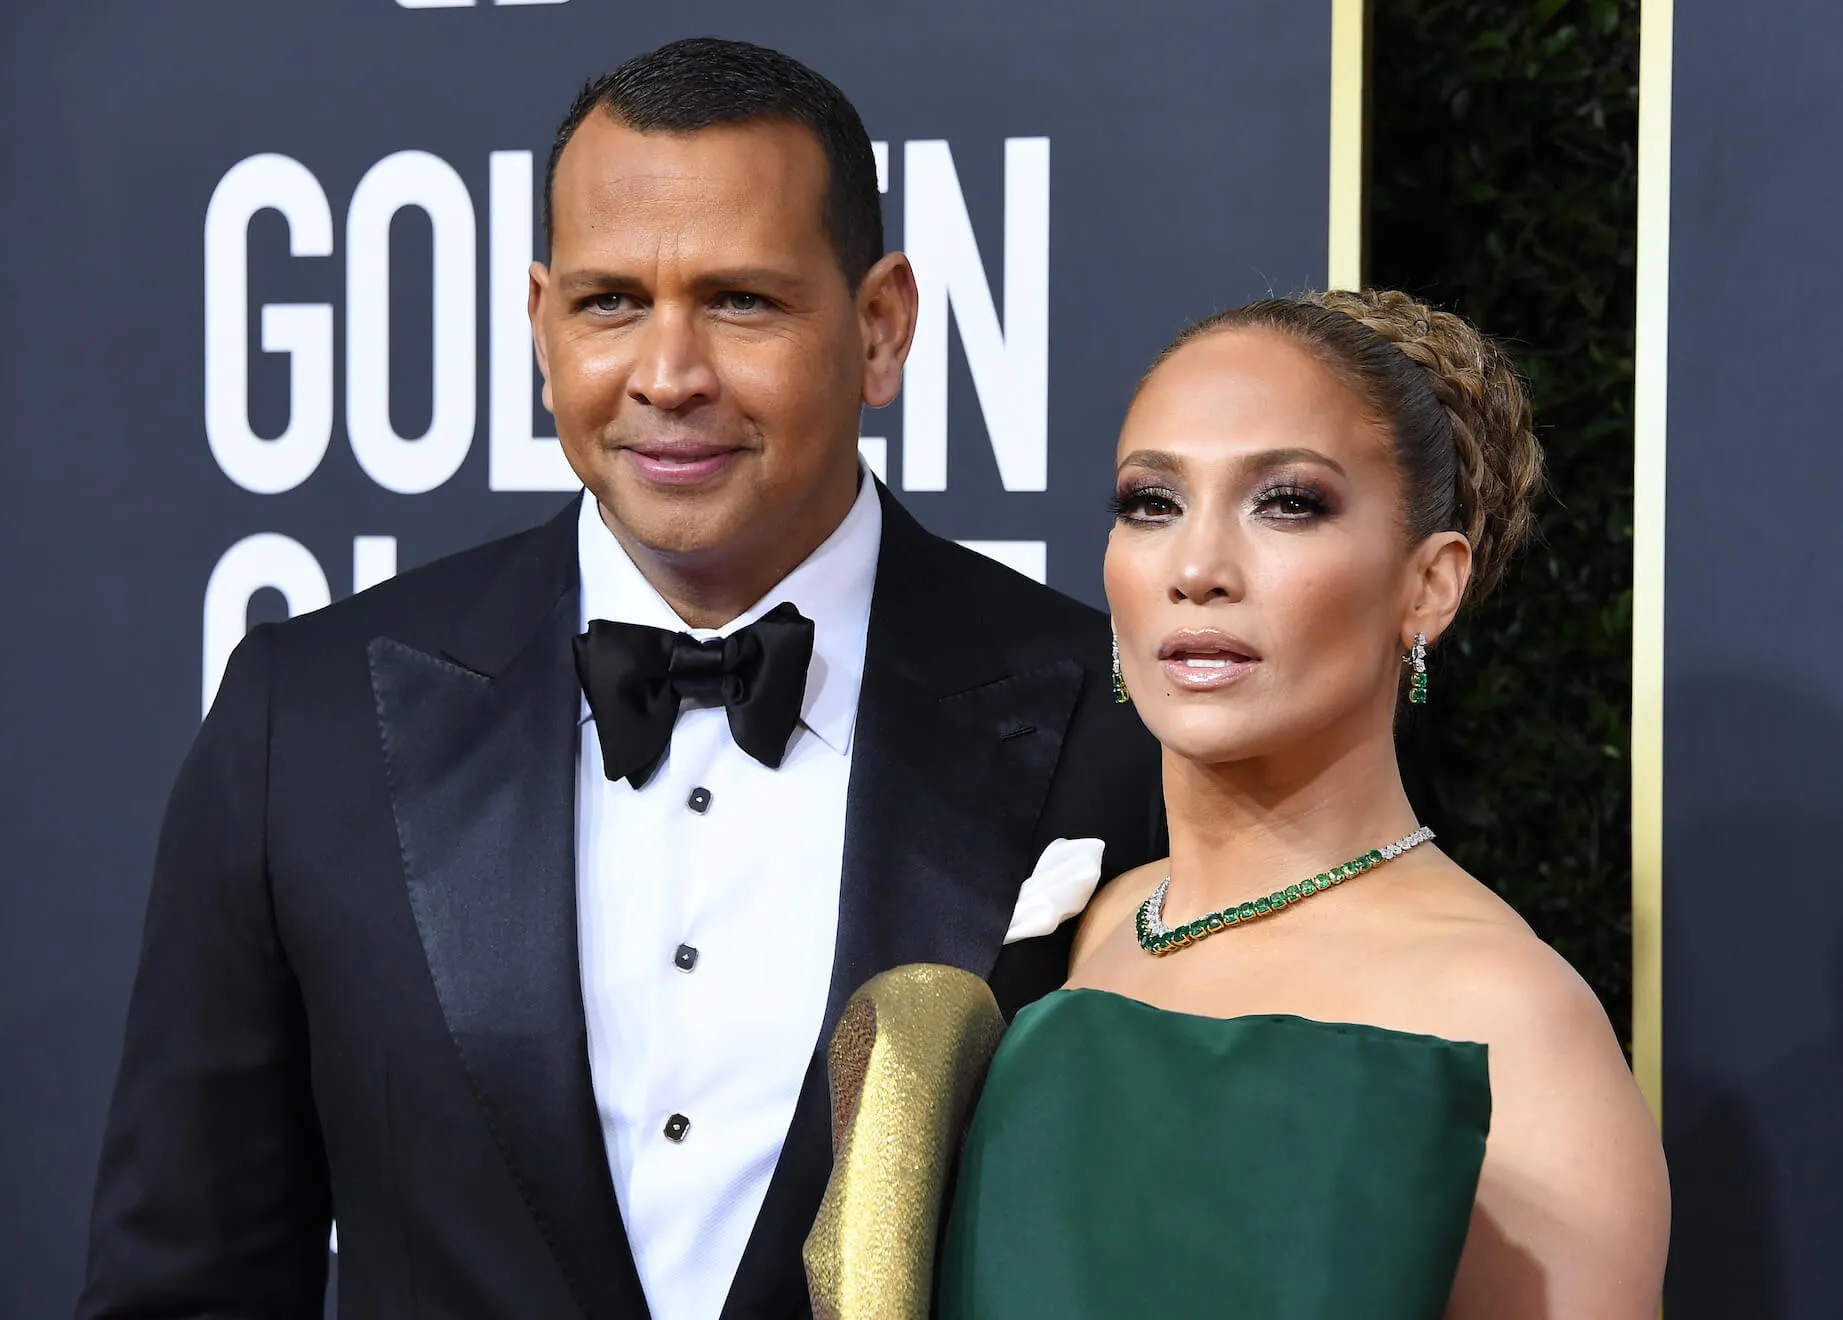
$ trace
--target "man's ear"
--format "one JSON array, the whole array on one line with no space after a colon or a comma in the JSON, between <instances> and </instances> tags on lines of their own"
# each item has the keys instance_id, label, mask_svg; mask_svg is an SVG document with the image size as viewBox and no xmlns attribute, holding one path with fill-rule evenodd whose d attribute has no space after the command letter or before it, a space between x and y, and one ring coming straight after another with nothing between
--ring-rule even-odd
<instances>
[{"instance_id":1,"label":"man's ear","mask_svg":"<svg viewBox=\"0 0 1843 1320\"><path fill-rule=\"evenodd\" d=\"M1409 613L1403 624L1403 650L1411 649L1415 634L1424 634L1431 643L1445 632L1458 612L1471 574L1472 554L1469 542L1459 532L1444 532L1429 536L1416 549L1410 561Z\"/></svg>"},{"instance_id":2,"label":"man's ear","mask_svg":"<svg viewBox=\"0 0 1843 1320\"><path fill-rule=\"evenodd\" d=\"M548 288L549 276L548 268L543 263L533 262L529 268L528 313L536 356L543 379L542 401L547 410L555 413L551 384L551 375L548 361L549 351L547 332L546 306L549 296Z\"/></svg>"},{"instance_id":3,"label":"man's ear","mask_svg":"<svg viewBox=\"0 0 1843 1320\"><path fill-rule=\"evenodd\" d=\"M900 388L902 372L913 338L918 312L919 297L914 273L907 257L899 252L887 254L869 270L860 284L855 298L863 344L863 402L872 407L882 407L894 400Z\"/></svg>"}]
</instances>

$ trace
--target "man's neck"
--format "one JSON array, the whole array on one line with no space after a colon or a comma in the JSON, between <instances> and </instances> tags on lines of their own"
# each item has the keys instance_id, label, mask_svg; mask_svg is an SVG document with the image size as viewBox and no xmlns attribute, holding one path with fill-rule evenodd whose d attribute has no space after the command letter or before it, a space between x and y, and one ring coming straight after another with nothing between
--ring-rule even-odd
<instances>
[{"instance_id":1,"label":"man's neck","mask_svg":"<svg viewBox=\"0 0 1843 1320\"><path fill-rule=\"evenodd\" d=\"M689 628L704 630L721 629L750 609L813 554L848 517L859 493L856 488L836 517L796 521L808 529L804 536L752 539L690 553L662 552L641 544L598 503L600 521L621 546L646 581Z\"/></svg>"}]
</instances>

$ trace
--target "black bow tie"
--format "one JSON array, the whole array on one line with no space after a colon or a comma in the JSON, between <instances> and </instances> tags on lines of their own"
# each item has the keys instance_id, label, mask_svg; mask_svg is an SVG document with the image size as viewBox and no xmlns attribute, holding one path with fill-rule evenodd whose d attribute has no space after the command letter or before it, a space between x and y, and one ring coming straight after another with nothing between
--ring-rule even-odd
<instances>
[{"instance_id":1,"label":"black bow tie","mask_svg":"<svg viewBox=\"0 0 1843 1320\"><path fill-rule=\"evenodd\" d=\"M608 780L627 778L635 788L642 787L665 757L682 701L687 698L725 705L733 739L739 748L771 769L779 767L800 717L815 626L785 601L755 622L724 638L701 641L686 633L596 619L573 641L577 672L595 722Z\"/></svg>"}]
</instances>

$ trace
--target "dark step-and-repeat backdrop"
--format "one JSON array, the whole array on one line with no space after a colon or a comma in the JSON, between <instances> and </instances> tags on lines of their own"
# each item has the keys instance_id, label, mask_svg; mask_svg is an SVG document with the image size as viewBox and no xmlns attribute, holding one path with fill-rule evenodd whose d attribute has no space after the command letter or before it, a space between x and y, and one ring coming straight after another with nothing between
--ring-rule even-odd
<instances>
[{"instance_id":1,"label":"dark step-and-repeat backdrop","mask_svg":"<svg viewBox=\"0 0 1843 1320\"><path fill-rule=\"evenodd\" d=\"M901 400L864 420L864 454L926 523L1073 594L1097 601L1111 446L1133 380L1182 321L1269 291L1355 281L1361 248L1362 0L1041 0L635 6L600 0L170 0L161 4L10 5L0 23L0 288L0 747L0 1317L67 1313L80 1275L87 1204L164 792L232 646L253 622L314 608L419 562L546 518L574 489L539 402L524 313L525 264L537 251L537 187L553 126L581 81L665 39L708 31L762 41L802 56L848 90L877 140L889 235L914 257L926 309ZM1843 9L1822 0L1644 0L1634 765L1636 1068L1663 1119L1677 1199L1669 1314L1773 1320L1843 1314L1843 890L1834 841L1843 837L1843 708L1834 671L1843 647L1843 313L1834 217L1843 212Z\"/></svg>"},{"instance_id":2,"label":"dark step-and-repeat backdrop","mask_svg":"<svg viewBox=\"0 0 1843 1320\"><path fill-rule=\"evenodd\" d=\"M902 398L864 420L863 452L923 521L1057 587L1098 602L1113 440L1134 381L1183 321L1266 293L1355 280L1360 249L1361 0L1006 0L618 3L614 0L170 0L157 3L8 4L0 26L0 212L5 319L0 325L0 739L0 1316L68 1314L79 1282L87 1209L163 797L231 648L253 622L312 609L433 557L545 519L576 489L540 406L525 314L526 265L537 251L537 190L554 127L583 80L665 40L707 32L761 41L802 57L848 91L877 141L889 238L913 256L925 307Z\"/></svg>"},{"instance_id":3,"label":"dark step-and-repeat backdrop","mask_svg":"<svg viewBox=\"0 0 1843 1320\"><path fill-rule=\"evenodd\" d=\"M1843 269L1837 235L1843 208L1843 7L1830 0L1645 0L1642 89L1638 581L1634 749L1640 776L1635 825L1640 931L1663 942L1636 989L1655 1026L1643 1059L1660 1092L1675 1195L1675 1231L1665 1314L1673 1320L1823 1320L1843 1314L1843 853L1843 430Z\"/></svg>"}]
</instances>

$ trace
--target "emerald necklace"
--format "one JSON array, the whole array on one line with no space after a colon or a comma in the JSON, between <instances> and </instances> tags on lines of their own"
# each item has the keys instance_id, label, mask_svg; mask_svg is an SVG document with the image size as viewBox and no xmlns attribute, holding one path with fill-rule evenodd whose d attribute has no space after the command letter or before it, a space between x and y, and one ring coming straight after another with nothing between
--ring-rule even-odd
<instances>
[{"instance_id":1,"label":"emerald necklace","mask_svg":"<svg viewBox=\"0 0 1843 1320\"><path fill-rule=\"evenodd\" d=\"M1346 863L1265 896L1227 908L1174 928L1166 926L1163 920L1164 903L1170 882L1169 873L1137 910L1135 922L1138 941L1147 953L1161 956L1189 946L1219 932L1270 915L1394 859L1435 837L1433 829L1423 826L1398 841L1370 851Z\"/></svg>"}]
</instances>

